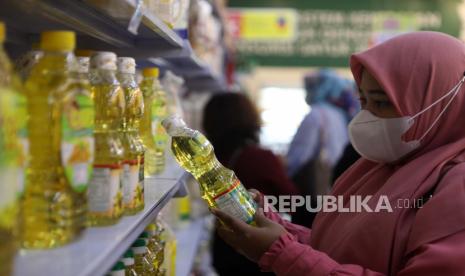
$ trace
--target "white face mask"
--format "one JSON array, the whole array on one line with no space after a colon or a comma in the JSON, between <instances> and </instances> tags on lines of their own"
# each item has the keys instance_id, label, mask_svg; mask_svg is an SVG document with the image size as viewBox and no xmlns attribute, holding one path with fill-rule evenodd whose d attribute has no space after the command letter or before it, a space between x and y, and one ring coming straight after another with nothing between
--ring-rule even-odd
<instances>
[{"instance_id":1,"label":"white face mask","mask_svg":"<svg viewBox=\"0 0 465 276\"><path fill-rule=\"evenodd\" d=\"M381 118L374 115L369 110L361 110L352 120L349 125L349 137L352 144L356 151L364 158L379 163L389 163L398 160L419 147L421 141L429 132L438 121L458 93L465 80L465 76L458 84L447 93L432 104L413 116L409 116L394 118ZM402 135L408 131L414 123L414 119L444 99L451 94L453 95L445 107L424 134L418 139L407 142L402 140Z\"/></svg>"}]
</instances>

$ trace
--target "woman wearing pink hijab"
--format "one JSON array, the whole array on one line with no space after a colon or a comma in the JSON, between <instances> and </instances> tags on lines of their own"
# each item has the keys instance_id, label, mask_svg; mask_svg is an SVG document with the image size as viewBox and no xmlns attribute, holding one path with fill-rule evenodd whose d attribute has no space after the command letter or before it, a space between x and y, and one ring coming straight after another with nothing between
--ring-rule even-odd
<instances>
[{"instance_id":1,"label":"woman wearing pink hijab","mask_svg":"<svg viewBox=\"0 0 465 276\"><path fill-rule=\"evenodd\" d=\"M280 275L465 275L465 123L465 87L463 87L465 67L465 46L461 41L444 34L432 32L417 32L398 36L370 49L352 56L350 62L352 72L359 87L362 110L352 121L349 128L351 142L362 157L336 181L332 195L347 197L354 196L373 196L368 205L373 207L380 197L387 197L392 207L392 212L320 212L314 221L312 230L297 226L282 220L275 213L258 210L255 218L256 226L250 226L218 210L212 210L229 228L219 229L219 234L236 249L251 259L258 262L263 270L272 271ZM413 202L419 199L427 199L422 207L412 208L399 208L398 202Z\"/></svg>"}]
</instances>

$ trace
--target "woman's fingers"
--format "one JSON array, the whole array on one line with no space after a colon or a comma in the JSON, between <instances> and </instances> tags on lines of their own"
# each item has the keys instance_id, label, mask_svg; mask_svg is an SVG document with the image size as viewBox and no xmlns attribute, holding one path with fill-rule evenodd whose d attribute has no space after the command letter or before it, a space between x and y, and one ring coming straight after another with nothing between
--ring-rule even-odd
<instances>
[{"instance_id":1,"label":"woman's fingers","mask_svg":"<svg viewBox=\"0 0 465 276\"><path fill-rule=\"evenodd\" d=\"M270 224L271 220L270 220L264 215L263 210L262 208L258 208L256 214L255 212L254 220L256 224L258 227L262 227L266 226Z\"/></svg>"},{"instance_id":2,"label":"woman's fingers","mask_svg":"<svg viewBox=\"0 0 465 276\"><path fill-rule=\"evenodd\" d=\"M235 232L238 233L243 233L247 231L250 226L244 222L231 216L228 214L218 209L211 209L211 212L218 218L229 228Z\"/></svg>"}]
</instances>

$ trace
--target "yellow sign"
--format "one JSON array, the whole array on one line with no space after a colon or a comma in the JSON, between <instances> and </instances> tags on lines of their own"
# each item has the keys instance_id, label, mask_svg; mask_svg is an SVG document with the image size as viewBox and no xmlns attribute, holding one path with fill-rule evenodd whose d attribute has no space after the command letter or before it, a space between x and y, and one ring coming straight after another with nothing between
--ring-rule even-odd
<instances>
[{"instance_id":1,"label":"yellow sign","mask_svg":"<svg viewBox=\"0 0 465 276\"><path fill-rule=\"evenodd\" d=\"M235 34L237 38L244 40L291 41L297 37L297 12L293 9L280 9L276 8L264 9L231 9L230 20Z\"/></svg>"}]
</instances>

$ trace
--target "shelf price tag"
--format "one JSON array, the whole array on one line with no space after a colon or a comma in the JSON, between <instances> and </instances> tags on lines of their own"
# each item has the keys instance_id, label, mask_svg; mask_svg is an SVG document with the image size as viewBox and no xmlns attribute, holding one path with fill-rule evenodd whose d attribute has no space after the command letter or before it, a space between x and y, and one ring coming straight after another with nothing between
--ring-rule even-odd
<instances>
[{"instance_id":1,"label":"shelf price tag","mask_svg":"<svg viewBox=\"0 0 465 276\"><path fill-rule=\"evenodd\" d=\"M141 23L143 15L144 7L143 0L137 0L137 2L135 10L132 16L128 26L128 31L129 31L135 35L139 34L138 33L138 29Z\"/></svg>"}]
</instances>

